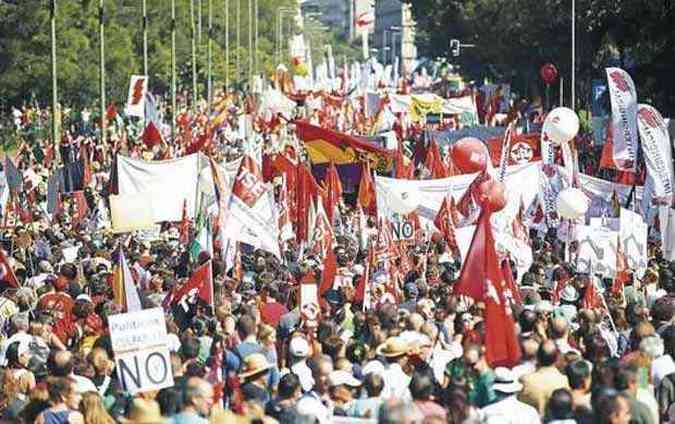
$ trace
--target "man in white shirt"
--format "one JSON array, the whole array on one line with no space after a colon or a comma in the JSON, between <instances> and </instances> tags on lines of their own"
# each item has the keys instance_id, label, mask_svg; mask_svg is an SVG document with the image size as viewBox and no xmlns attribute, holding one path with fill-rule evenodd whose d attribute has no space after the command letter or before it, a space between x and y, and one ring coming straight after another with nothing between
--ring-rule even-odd
<instances>
[{"instance_id":1,"label":"man in white shirt","mask_svg":"<svg viewBox=\"0 0 675 424\"><path fill-rule=\"evenodd\" d=\"M387 364L382 375L384 382L384 387L381 396L382 399L396 398L399 399L412 399L408 388L411 378L402 370L406 363L409 347L405 340L400 337L391 337L378 347L376 353L386 359Z\"/></svg>"},{"instance_id":2,"label":"man in white shirt","mask_svg":"<svg viewBox=\"0 0 675 424\"><path fill-rule=\"evenodd\" d=\"M6 366L7 362L6 355L7 349L12 343L17 342L29 343L32 339L32 336L28 334L29 326L29 320L26 314L18 313L11 318L11 324L14 334L0 344L0 366Z\"/></svg>"},{"instance_id":3,"label":"man in white shirt","mask_svg":"<svg viewBox=\"0 0 675 424\"><path fill-rule=\"evenodd\" d=\"M522 384L517 381L512 371L507 368L497 367L495 370L495 380L493 388L497 395L499 400L483 408L482 411L485 417L484 422L490 424L494 423L507 424L539 424L541 420L537 411L535 408L518 400L517 395L522 389Z\"/></svg>"},{"instance_id":4,"label":"man in white shirt","mask_svg":"<svg viewBox=\"0 0 675 424\"><path fill-rule=\"evenodd\" d=\"M297 336L291 339L289 346L289 352L292 364L290 367L290 371L298 376L300 381L301 386L304 393L311 391L314 384L314 380L311 369L308 366L306 362L309 355L309 344L304 338Z\"/></svg>"}]
</instances>

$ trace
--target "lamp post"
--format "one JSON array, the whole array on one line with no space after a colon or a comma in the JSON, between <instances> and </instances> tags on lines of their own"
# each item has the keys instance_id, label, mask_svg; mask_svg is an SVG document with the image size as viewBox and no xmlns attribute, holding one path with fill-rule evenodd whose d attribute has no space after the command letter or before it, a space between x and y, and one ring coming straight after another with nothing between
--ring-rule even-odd
<instances>
[{"instance_id":1,"label":"lamp post","mask_svg":"<svg viewBox=\"0 0 675 424\"><path fill-rule=\"evenodd\" d=\"M576 31L576 25L575 0L572 0L572 26L571 30L572 34L572 52L571 63L572 67L571 72L571 106L572 110L575 110L575 74L576 70L575 67L575 63Z\"/></svg>"}]
</instances>

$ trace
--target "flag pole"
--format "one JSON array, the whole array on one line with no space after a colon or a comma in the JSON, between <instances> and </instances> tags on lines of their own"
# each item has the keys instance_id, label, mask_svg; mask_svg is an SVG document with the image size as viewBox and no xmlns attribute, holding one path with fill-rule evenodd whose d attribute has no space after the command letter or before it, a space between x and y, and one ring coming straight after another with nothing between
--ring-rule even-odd
<instances>
[{"instance_id":1,"label":"flag pole","mask_svg":"<svg viewBox=\"0 0 675 424\"><path fill-rule=\"evenodd\" d=\"M240 54L241 40L241 0L236 0L236 17L235 21L236 29L236 72L235 74L238 78L240 74L240 60L241 52Z\"/></svg>"},{"instance_id":2,"label":"flag pole","mask_svg":"<svg viewBox=\"0 0 675 424\"><path fill-rule=\"evenodd\" d=\"M229 25L229 0L225 0L225 92L228 93L229 91L229 80L230 58L230 48Z\"/></svg>"},{"instance_id":3,"label":"flag pole","mask_svg":"<svg viewBox=\"0 0 675 424\"><path fill-rule=\"evenodd\" d=\"M248 22L247 20L248 28L248 49L249 53L248 58L248 76L249 92L251 89L252 78L253 72L253 16L253 0L248 0Z\"/></svg>"},{"instance_id":4,"label":"flag pole","mask_svg":"<svg viewBox=\"0 0 675 424\"><path fill-rule=\"evenodd\" d=\"M51 129L52 141L55 157L55 165L58 166L61 158L59 144L57 121L57 105L58 101L57 82L56 44L56 0L50 0L50 20L51 32L50 36L51 40L51 59L52 93L52 122Z\"/></svg>"},{"instance_id":5,"label":"flag pole","mask_svg":"<svg viewBox=\"0 0 675 424\"><path fill-rule=\"evenodd\" d=\"M207 53L207 71L208 75L207 80L207 91L208 111L209 117L211 113L212 101L213 92L212 94L212 0L208 0L208 12Z\"/></svg>"},{"instance_id":6,"label":"flag pole","mask_svg":"<svg viewBox=\"0 0 675 424\"><path fill-rule=\"evenodd\" d=\"M258 74L258 48L259 26L258 28L259 23L258 18L259 20L259 13L258 0L254 0L254 47L253 51L254 57L254 74Z\"/></svg>"},{"instance_id":7,"label":"flag pole","mask_svg":"<svg viewBox=\"0 0 675 424\"><path fill-rule=\"evenodd\" d=\"M105 23L104 0L100 0L99 5L99 34L100 40L99 56L100 88L100 103L101 125L101 142L104 150L106 146L106 127L107 129L105 102L105 44L104 33Z\"/></svg>"},{"instance_id":8,"label":"flag pole","mask_svg":"<svg viewBox=\"0 0 675 424\"><path fill-rule=\"evenodd\" d=\"M148 74L148 57L147 52L148 48L147 39L147 25L148 21L147 14L147 7L146 0L142 0L142 8L143 20L142 24L143 34L143 64L144 74L147 78Z\"/></svg>"},{"instance_id":9,"label":"flag pole","mask_svg":"<svg viewBox=\"0 0 675 424\"><path fill-rule=\"evenodd\" d=\"M197 78L196 55L196 39L195 16L195 0L190 0L190 16L191 38L191 46L192 68L192 108L193 112L196 112L197 102Z\"/></svg>"},{"instance_id":10,"label":"flag pole","mask_svg":"<svg viewBox=\"0 0 675 424\"><path fill-rule=\"evenodd\" d=\"M176 118L177 114L176 107L176 30L175 7L175 0L171 0L171 102L172 106L171 123L171 134L172 142L175 142L176 134Z\"/></svg>"}]
</instances>

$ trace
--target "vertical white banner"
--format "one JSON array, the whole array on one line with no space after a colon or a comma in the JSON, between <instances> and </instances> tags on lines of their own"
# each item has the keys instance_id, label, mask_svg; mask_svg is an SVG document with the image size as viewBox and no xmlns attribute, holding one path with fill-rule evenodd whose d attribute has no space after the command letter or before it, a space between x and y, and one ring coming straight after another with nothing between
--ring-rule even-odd
<instances>
[{"instance_id":1,"label":"vertical white banner","mask_svg":"<svg viewBox=\"0 0 675 424\"><path fill-rule=\"evenodd\" d=\"M623 70L619 68L606 68L612 111L611 120L613 139L613 156L616 167L621 170L636 172L638 141L637 116L638 109L636 89L631 77Z\"/></svg>"},{"instance_id":2,"label":"vertical white banner","mask_svg":"<svg viewBox=\"0 0 675 424\"><path fill-rule=\"evenodd\" d=\"M146 75L132 75L130 81L128 96L128 99L125 112L129 116L134 116L144 118L145 114L145 102L148 85L148 80Z\"/></svg>"}]
</instances>

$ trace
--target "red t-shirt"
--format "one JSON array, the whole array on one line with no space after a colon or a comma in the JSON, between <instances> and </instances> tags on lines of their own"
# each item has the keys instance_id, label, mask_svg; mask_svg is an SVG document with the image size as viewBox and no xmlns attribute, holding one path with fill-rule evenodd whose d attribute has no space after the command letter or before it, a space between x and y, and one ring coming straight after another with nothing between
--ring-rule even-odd
<instances>
[{"instance_id":1,"label":"red t-shirt","mask_svg":"<svg viewBox=\"0 0 675 424\"><path fill-rule=\"evenodd\" d=\"M261 309L261 318L264 323L275 327L277 326L282 316L288 312L285 306L281 304L276 302L266 303Z\"/></svg>"}]
</instances>

